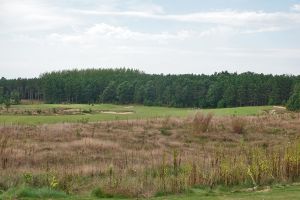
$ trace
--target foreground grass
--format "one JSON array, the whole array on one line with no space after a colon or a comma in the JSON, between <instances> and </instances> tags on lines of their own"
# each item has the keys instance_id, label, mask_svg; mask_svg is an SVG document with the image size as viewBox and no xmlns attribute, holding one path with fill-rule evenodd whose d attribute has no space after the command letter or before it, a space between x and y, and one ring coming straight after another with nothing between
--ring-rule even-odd
<instances>
[{"instance_id":1,"label":"foreground grass","mask_svg":"<svg viewBox=\"0 0 300 200\"><path fill-rule=\"evenodd\" d=\"M259 200L268 200L285 199L294 200L299 199L300 193L300 186L293 185L295 186L289 186L285 187L281 186L275 186L269 189L263 189L258 191L252 192L228 191L221 190L213 190L213 191L197 189L193 190L191 194L182 195L157 198L156 199L162 200L166 199L171 200L197 200L201 199L206 200L214 200L218 199L227 200L237 200L235 199L244 200L250 200L254 199Z\"/></svg>"},{"instance_id":2,"label":"foreground grass","mask_svg":"<svg viewBox=\"0 0 300 200\"><path fill-rule=\"evenodd\" d=\"M157 118L169 116L178 117L186 117L193 114L198 111L203 111L201 112L207 113L211 112L218 116L228 116L235 115L239 116L254 115L260 114L262 111L271 109L273 107L267 106L245 107L234 108L212 109L202 109L204 110L197 109L179 108L157 107L142 106L138 105L127 106L123 105L101 104L90 105L84 104L36 104L32 105L13 105L10 109L16 110L22 110L26 111L42 109L41 110L60 108L76 109L95 110L111 111L132 112L132 114L123 115L117 114L110 114L102 113L78 115L26 115L4 114L0 115L0 124L26 124L35 125L40 124L63 123L89 122L106 121L117 120L138 119Z\"/></svg>"},{"instance_id":3,"label":"foreground grass","mask_svg":"<svg viewBox=\"0 0 300 200\"><path fill-rule=\"evenodd\" d=\"M117 121L90 123L55 124L38 126L0 126L0 199L92 199L109 196L116 197L140 198L148 197L154 200L173 199L279 199L283 196L293 200L300 195L298 191L300 186L295 185L284 187L275 186L271 188L265 187L277 183L286 184L300 181L300 156L299 152L300 114L294 113L273 114L268 115L237 117L212 117L199 113L193 118L174 118L143 120ZM260 186L255 192L251 192L245 188ZM157 197L161 193L173 195ZM194 189L199 185L207 187ZM63 192L47 189L54 188ZM111 198L116 200L121 198Z\"/></svg>"},{"instance_id":4,"label":"foreground grass","mask_svg":"<svg viewBox=\"0 0 300 200\"><path fill-rule=\"evenodd\" d=\"M279 185L268 188L263 189L256 191L246 191L232 190L224 188L218 188L213 190L205 189L193 189L187 194L164 196L151 198L151 200L196 200L200 199L207 200L214 200L218 199L227 200L234 200L238 199L247 200L256 199L260 200L287 199L291 200L295 199L299 199L300 193L300 185L281 186ZM16 189L12 189L0 195L0 200L17 199L29 200L40 199L52 199L75 200L95 200L99 199L106 200L122 200L127 198L98 198L91 195L81 196L74 196L68 195L62 192L44 188L39 189L22 187Z\"/></svg>"},{"instance_id":5,"label":"foreground grass","mask_svg":"<svg viewBox=\"0 0 300 200\"><path fill-rule=\"evenodd\" d=\"M23 187L16 188L12 188L0 195L0 199L2 200L11 199L39 199L58 198L63 198L68 199L69 197L64 192L52 190L48 188L33 188L22 186Z\"/></svg>"}]
</instances>

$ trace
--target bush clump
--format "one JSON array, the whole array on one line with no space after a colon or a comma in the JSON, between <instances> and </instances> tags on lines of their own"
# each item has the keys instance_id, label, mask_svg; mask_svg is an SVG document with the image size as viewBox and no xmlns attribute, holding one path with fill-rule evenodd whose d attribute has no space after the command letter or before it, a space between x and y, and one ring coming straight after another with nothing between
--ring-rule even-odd
<instances>
[{"instance_id":1,"label":"bush clump","mask_svg":"<svg viewBox=\"0 0 300 200\"><path fill-rule=\"evenodd\" d=\"M200 112L199 112L195 114L193 121L193 128L195 133L200 133L207 132L209 128L209 126L213 117L213 114L211 113L209 113L206 115Z\"/></svg>"},{"instance_id":2,"label":"bush clump","mask_svg":"<svg viewBox=\"0 0 300 200\"><path fill-rule=\"evenodd\" d=\"M237 117L233 117L232 120L232 131L235 133L240 134L244 134L246 131L246 122L243 118Z\"/></svg>"}]
</instances>

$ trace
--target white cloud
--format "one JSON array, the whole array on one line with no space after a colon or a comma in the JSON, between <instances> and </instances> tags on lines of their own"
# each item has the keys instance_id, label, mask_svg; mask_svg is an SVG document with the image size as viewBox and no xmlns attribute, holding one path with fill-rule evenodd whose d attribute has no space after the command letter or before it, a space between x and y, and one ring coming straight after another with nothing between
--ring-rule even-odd
<instances>
[{"instance_id":1,"label":"white cloud","mask_svg":"<svg viewBox=\"0 0 300 200\"><path fill-rule=\"evenodd\" d=\"M232 26L238 26L259 25L259 26L263 25L276 24L280 24L288 22L289 24L294 22L300 23L300 14L283 13L277 12L279 13L268 13L260 11L261 12L250 12L228 11L218 11L216 12L212 12L196 13L181 15L169 15L165 16L166 19L170 19L175 20L189 22L196 22L205 23L220 24Z\"/></svg>"},{"instance_id":2,"label":"white cloud","mask_svg":"<svg viewBox=\"0 0 300 200\"><path fill-rule=\"evenodd\" d=\"M300 11L300 4L297 4L293 5L291 9L294 11Z\"/></svg>"},{"instance_id":3,"label":"white cloud","mask_svg":"<svg viewBox=\"0 0 300 200\"><path fill-rule=\"evenodd\" d=\"M284 30L284 28L276 26L272 27L272 26L268 27L249 30L241 30L240 33L247 34L263 33L266 32L275 32L279 31Z\"/></svg>"},{"instance_id":4,"label":"white cloud","mask_svg":"<svg viewBox=\"0 0 300 200\"><path fill-rule=\"evenodd\" d=\"M170 40L183 40L189 38L193 35L197 36L196 32L186 30L182 30L175 33L161 32L163 33L149 33L130 30L128 27L116 26L109 25L104 23L100 23L88 28L80 33L70 34L59 34L55 33L50 35L49 38L51 40L61 41L65 43L76 43L86 45L95 44L101 40L112 41L116 43L118 41L123 41L130 42L128 41L145 42L149 41L153 42L164 43ZM201 36L205 36L209 34L208 32L204 32L198 35ZM216 31L215 29L211 31Z\"/></svg>"},{"instance_id":5,"label":"white cloud","mask_svg":"<svg viewBox=\"0 0 300 200\"><path fill-rule=\"evenodd\" d=\"M260 11L251 11L245 12L228 10L222 11L203 12L183 14L170 14L156 13L136 11L108 11L86 10L72 10L72 12L85 15L111 16L120 17L132 17L147 18L157 20L164 20L184 22L209 24L222 25L236 27L252 27L257 28L261 30L265 29L270 32L271 27L274 31L279 29L278 27L294 27L295 23L300 25L300 14L296 13L279 12L275 12L271 13ZM277 27L275 30L274 27Z\"/></svg>"},{"instance_id":6,"label":"white cloud","mask_svg":"<svg viewBox=\"0 0 300 200\"><path fill-rule=\"evenodd\" d=\"M165 11L163 7L159 5L151 3L147 2L149 3L145 2L141 3L141 2L138 3L134 1L135 2L130 2L132 3L128 6L128 10L131 11L137 11L147 13L157 14L161 14L165 13Z\"/></svg>"},{"instance_id":7,"label":"white cloud","mask_svg":"<svg viewBox=\"0 0 300 200\"><path fill-rule=\"evenodd\" d=\"M101 1L91 10L87 9L63 8L43 1L31 0L22 1L12 0L1 0L0 13L0 27L7 32L16 32L42 30L49 30L61 28L68 28L75 29L83 25L90 25L94 23L100 23L96 20L102 20L101 22L105 22L103 18L99 18L95 19L95 16L106 16L109 21L121 19L127 17L141 20L145 19L160 20L187 23L197 23L216 26L216 27L225 26L231 27L237 29L248 29L244 32L252 33L281 31L279 30L292 29L296 28L295 24L300 24L300 13L290 12L278 12L248 11L224 10L205 12L200 12L181 14L173 14L167 13L162 6L151 3L131 1L127 2L127 7L122 9L118 6L121 2L117 1ZM293 5L293 10L299 10L300 4Z\"/></svg>"},{"instance_id":8,"label":"white cloud","mask_svg":"<svg viewBox=\"0 0 300 200\"><path fill-rule=\"evenodd\" d=\"M40 30L50 30L56 28L60 28L65 26L73 22L73 18L62 13L60 13L58 9L42 1L40 2L32 0L21 1L13 0L1 0L0 13L0 26L2 30L7 32L11 31L12 32L16 32Z\"/></svg>"},{"instance_id":9,"label":"white cloud","mask_svg":"<svg viewBox=\"0 0 300 200\"><path fill-rule=\"evenodd\" d=\"M222 70L267 72L282 73L293 72L299 74L299 41L296 36L300 29L300 12L286 11L277 12L255 11L223 10L208 11L190 13L184 8L178 8L179 3L175 6L171 5L165 10L162 6L153 4L151 0L142 1L138 0L108 0L76 1L72 2L68 0L0 0L0 58L1 62L0 67L5 74L25 76L25 73L37 73L71 67L100 67L104 66L135 67L153 73L168 72L179 73L211 73ZM167 11L175 9L180 10L180 14ZM286 31L276 35L271 32ZM297 11L299 7L295 5L292 10ZM216 67L226 65L231 67ZM257 66L254 69L248 66ZM253 36L248 34L258 34Z\"/></svg>"},{"instance_id":10,"label":"white cloud","mask_svg":"<svg viewBox=\"0 0 300 200\"><path fill-rule=\"evenodd\" d=\"M87 15L93 15L106 16L127 17L135 17L146 18L161 19L160 15L157 15L150 12L138 11L106 11L90 10L86 10L70 9L72 10L68 10L72 13Z\"/></svg>"},{"instance_id":11,"label":"white cloud","mask_svg":"<svg viewBox=\"0 0 300 200\"><path fill-rule=\"evenodd\" d=\"M268 58L285 59L290 59L297 58L300 53L300 48L239 48L221 47L214 49L221 54L228 56L235 57L252 57L270 59Z\"/></svg>"}]
</instances>

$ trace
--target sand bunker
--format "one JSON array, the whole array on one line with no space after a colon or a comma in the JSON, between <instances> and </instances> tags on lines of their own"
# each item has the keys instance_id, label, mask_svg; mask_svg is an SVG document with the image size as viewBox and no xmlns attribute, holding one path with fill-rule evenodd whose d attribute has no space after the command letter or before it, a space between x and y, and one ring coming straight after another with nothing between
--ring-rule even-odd
<instances>
[{"instance_id":1,"label":"sand bunker","mask_svg":"<svg viewBox=\"0 0 300 200\"><path fill-rule=\"evenodd\" d=\"M134 113L129 111L127 112L123 112L109 111L101 111L101 113L106 114L112 114L125 115L132 114Z\"/></svg>"},{"instance_id":2,"label":"sand bunker","mask_svg":"<svg viewBox=\"0 0 300 200\"><path fill-rule=\"evenodd\" d=\"M135 106L126 106L128 107L123 107L126 109L131 109Z\"/></svg>"},{"instance_id":3,"label":"sand bunker","mask_svg":"<svg viewBox=\"0 0 300 200\"><path fill-rule=\"evenodd\" d=\"M282 109L286 110L286 107L278 106L273 106L273 108L278 109Z\"/></svg>"}]
</instances>

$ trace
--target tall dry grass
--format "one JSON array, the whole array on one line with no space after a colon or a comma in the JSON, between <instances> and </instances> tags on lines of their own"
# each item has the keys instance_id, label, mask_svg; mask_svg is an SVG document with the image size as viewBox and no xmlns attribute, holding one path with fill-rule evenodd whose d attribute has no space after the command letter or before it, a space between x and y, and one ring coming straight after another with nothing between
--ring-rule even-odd
<instances>
[{"instance_id":1,"label":"tall dry grass","mask_svg":"<svg viewBox=\"0 0 300 200\"><path fill-rule=\"evenodd\" d=\"M246 130L247 121L243 118L241 117L232 117L232 131L235 133L240 134L244 134Z\"/></svg>"},{"instance_id":2,"label":"tall dry grass","mask_svg":"<svg viewBox=\"0 0 300 200\"><path fill-rule=\"evenodd\" d=\"M193 121L193 125L194 133L200 133L207 132L209 128L209 126L212 120L213 116L213 114L211 113L206 114L199 112L197 112L194 117Z\"/></svg>"},{"instance_id":3,"label":"tall dry grass","mask_svg":"<svg viewBox=\"0 0 300 200\"><path fill-rule=\"evenodd\" d=\"M33 126L0 126L0 189L4 190L22 184L38 187L46 186L74 193L88 192L96 188L95 194L107 196L146 197L186 191L195 186L202 185L213 187L220 185L232 186L237 185L242 185L254 188L259 185L264 185L281 182L295 182L300 180L300 152L298 139L300 135L300 117L296 114L268 115L264 116L235 118L227 117L213 117L209 115L198 114L194 117L187 119L172 118L160 119L118 121L95 123L61 124Z\"/></svg>"}]
</instances>

